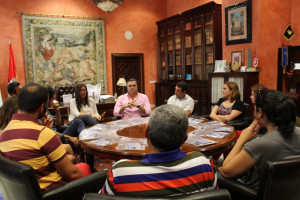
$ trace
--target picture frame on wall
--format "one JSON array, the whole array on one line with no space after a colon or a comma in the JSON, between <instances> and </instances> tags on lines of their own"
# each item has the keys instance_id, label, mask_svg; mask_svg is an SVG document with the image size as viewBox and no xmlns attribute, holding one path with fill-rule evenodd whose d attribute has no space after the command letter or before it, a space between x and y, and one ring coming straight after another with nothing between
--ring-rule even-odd
<instances>
[{"instance_id":1,"label":"picture frame on wall","mask_svg":"<svg viewBox=\"0 0 300 200\"><path fill-rule=\"evenodd\" d=\"M232 5L225 7L225 19L226 45L230 45L246 43L251 43L252 41L252 2L251 0L247 0L247 1L242 2Z\"/></svg>"},{"instance_id":2,"label":"picture frame on wall","mask_svg":"<svg viewBox=\"0 0 300 200\"><path fill-rule=\"evenodd\" d=\"M215 68L214 72L225 72L226 62L226 60L215 60Z\"/></svg>"},{"instance_id":3,"label":"picture frame on wall","mask_svg":"<svg viewBox=\"0 0 300 200\"><path fill-rule=\"evenodd\" d=\"M244 64L244 49L239 49L237 50L232 50L230 56L231 54L231 63L233 64L234 62L238 62L240 67L241 66Z\"/></svg>"}]
</instances>

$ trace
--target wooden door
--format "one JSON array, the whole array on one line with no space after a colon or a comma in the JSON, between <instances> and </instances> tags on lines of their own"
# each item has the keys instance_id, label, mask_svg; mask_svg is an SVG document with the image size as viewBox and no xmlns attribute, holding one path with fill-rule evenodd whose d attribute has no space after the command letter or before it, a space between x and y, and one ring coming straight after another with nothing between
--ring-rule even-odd
<instances>
[{"instance_id":1,"label":"wooden door","mask_svg":"<svg viewBox=\"0 0 300 200\"><path fill-rule=\"evenodd\" d=\"M127 87L121 87L116 85L120 77L121 78L125 78L126 81L130 79L130 78L134 78L137 80L138 84L138 91L142 93L145 93L144 78L143 54L121 53L116 53L112 54L112 75L113 93L117 92L118 97L119 96L123 94L123 88L125 94L127 91Z\"/></svg>"}]
</instances>

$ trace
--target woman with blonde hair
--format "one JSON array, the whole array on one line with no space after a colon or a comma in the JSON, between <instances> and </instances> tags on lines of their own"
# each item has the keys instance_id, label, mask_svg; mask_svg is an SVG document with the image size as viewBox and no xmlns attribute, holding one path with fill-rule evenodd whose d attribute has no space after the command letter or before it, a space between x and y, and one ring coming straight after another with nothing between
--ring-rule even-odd
<instances>
[{"instance_id":1,"label":"woman with blonde hair","mask_svg":"<svg viewBox=\"0 0 300 200\"><path fill-rule=\"evenodd\" d=\"M226 82L223 86L222 90L223 96L223 98L220 98L218 102L216 104L210 115L210 118L217 121L223 122L227 122L236 119L241 119L243 118L244 106L243 102L240 101L240 97L241 95L238 86L235 82Z\"/></svg>"}]
</instances>

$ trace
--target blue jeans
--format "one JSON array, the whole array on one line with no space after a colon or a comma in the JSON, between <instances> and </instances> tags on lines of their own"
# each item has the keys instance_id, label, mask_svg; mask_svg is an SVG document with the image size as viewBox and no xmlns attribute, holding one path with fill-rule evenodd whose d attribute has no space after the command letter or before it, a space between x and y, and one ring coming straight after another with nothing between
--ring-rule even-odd
<instances>
[{"instance_id":1,"label":"blue jeans","mask_svg":"<svg viewBox=\"0 0 300 200\"><path fill-rule=\"evenodd\" d=\"M75 118L70 125L62 134L68 135L72 137L78 137L81 131L87 128L84 122L81 118ZM86 153L86 162L90 167L93 171L94 169L94 155L90 154L91 153ZM66 139L66 143L71 145L72 148L75 153L76 149L73 143ZM87 117L83 118L86 119L88 122L89 118ZM91 119L89 123L92 123L92 121ZM98 123L94 118L93 119ZM88 116L89 116L92 118L89 114ZM82 117L84 117L83 115Z\"/></svg>"},{"instance_id":2,"label":"blue jeans","mask_svg":"<svg viewBox=\"0 0 300 200\"><path fill-rule=\"evenodd\" d=\"M90 115L85 115L78 118L81 119L84 123L86 127L87 128L95 125L98 124L98 121Z\"/></svg>"}]
</instances>

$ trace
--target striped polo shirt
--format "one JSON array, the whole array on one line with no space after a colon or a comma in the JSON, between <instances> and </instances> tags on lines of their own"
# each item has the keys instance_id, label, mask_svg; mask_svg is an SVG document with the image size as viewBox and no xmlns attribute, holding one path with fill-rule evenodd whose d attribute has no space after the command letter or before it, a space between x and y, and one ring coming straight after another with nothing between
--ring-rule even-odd
<instances>
[{"instance_id":1,"label":"striped polo shirt","mask_svg":"<svg viewBox=\"0 0 300 200\"><path fill-rule=\"evenodd\" d=\"M166 196L180 194L184 194L207 190L217 189L217 177L212 164L202 153L198 152L183 153L179 149L168 152L148 154L141 161L131 160L121 160L115 164L110 172L104 185L100 193L113 195L134 196L145 196L149 197L154 196Z\"/></svg>"},{"instance_id":2,"label":"striped polo shirt","mask_svg":"<svg viewBox=\"0 0 300 200\"><path fill-rule=\"evenodd\" d=\"M4 156L12 160L20 162L32 166L34 170L38 180L39 185L42 190L47 190L61 185L67 182L63 180L61 175L56 171L52 163L56 162L62 159L67 154L60 140L54 131L40 124L37 120L30 116L25 114L14 114L10 122L0 137L0 149Z\"/></svg>"}]
</instances>

